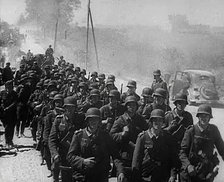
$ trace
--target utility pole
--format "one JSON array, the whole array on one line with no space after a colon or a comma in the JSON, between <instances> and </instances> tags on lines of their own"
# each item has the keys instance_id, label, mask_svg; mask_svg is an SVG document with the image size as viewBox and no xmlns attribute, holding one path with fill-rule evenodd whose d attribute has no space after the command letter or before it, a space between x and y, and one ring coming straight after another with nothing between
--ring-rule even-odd
<instances>
[{"instance_id":1,"label":"utility pole","mask_svg":"<svg viewBox=\"0 0 224 182\"><path fill-rule=\"evenodd\" d=\"M54 53L56 50L57 36L58 27L59 17L59 12L60 14L59 9L59 5L60 1L57 1L56 3L57 9L56 22L55 27L55 31L54 44Z\"/></svg>"},{"instance_id":2,"label":"utility pole","mask_svg":"<svg viewBox=\"0 0 224 182\"><path fill-rule=\"evenodd\" d=\"M92 15L90 7L90 0L88 2L88 6L87 21L87 36L86 51L86 68L87 70L88 55L88 48L89 48L88 46L89 42L88 44L89 40L89 19L91 23L91 25L93 38L95 50L97 64L97 68L99 72L99 64L98 55L96 43L95 34L93 23Z\"/></svg>"},{"instance_id":3,"label":"utility pole","mask_svg":"<svg viewBox=\"0 0 224 182\"><path fill-rule=\"evenodd\" d=\"M90 10L89 12L90 8L90 0L88 0L87 15L87 33L86 48L86 56L85 69L87 70L88 55L88 48L89 34L89 20L90 12L89 14Z\"/></svg>"}]
</instances>

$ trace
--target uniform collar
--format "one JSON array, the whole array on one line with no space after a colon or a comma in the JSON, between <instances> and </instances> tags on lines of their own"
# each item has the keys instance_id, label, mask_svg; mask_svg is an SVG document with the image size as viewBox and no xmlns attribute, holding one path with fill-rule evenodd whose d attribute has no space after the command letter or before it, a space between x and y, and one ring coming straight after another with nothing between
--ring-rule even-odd
<instances>
[{"instance_id":1,"label":"uniform collar","mask_svg":"<svg viewBox=\"0 0 224 182\"><path fill-rule=\"evenodd\" d=\"M200 132L204 132L204 131L209 129L209 124L208 127L205 129L203 129L200 125L198 121L196 124L196 126L199 128Z\"/></svg>"},{"instance_id":2,"label":"uniform collar","mask_svg":"<svg viewBox=\"0 0 224 182\"><path fill-rule=\"evenodd\" d=\"M84 129L88 137L91 137L92 135L93 134L89 132L87 128Z\"/></svg>"},{"instance_id":3,"label":"uniform collar","mask_svg":"<svg viewBox=\"0 0 224 182\"><path fill-rule=\"evenodd\" d=\"M157 139L161 133L157 136L154 132L152 128L151 128L147 130L147 132L150 138L152 139L154 137ZM162 131L161 130L161 132L162 132Z\"/></svg>"}]
</instances>

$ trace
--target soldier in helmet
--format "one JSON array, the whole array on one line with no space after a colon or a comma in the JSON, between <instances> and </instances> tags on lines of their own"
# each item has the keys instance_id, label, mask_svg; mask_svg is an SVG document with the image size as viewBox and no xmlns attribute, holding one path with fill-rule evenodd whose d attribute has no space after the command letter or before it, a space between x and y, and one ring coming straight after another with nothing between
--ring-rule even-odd
<instances>
[{"instance_id":1,"label":"soldier in helmet","mask_svg":"<svg viewBox=\"0 0 224 182\"><path fill-rule=\"evenodd\" d=\"M158 68L158 70L156 70L153 72L154 80L151 87L154 93L157 88L162 88L166 90L167 91L168 91L166 82L163 81L161 77L161 72Z\"/></svg>"},{"instance_id":2,"label":"soldier in helmet","mask_svg":"<svg viewBox=\"0 0 224 182\"><path fill-rule=\"evenodd\" d=\"M98 78L99 82L99 91L102 92L104 90L105 86L105 75L106 74L103 73L99 74Z\"/></svg>"},{"instance_id":3,"label":"soldier in helmet","mask_svg":"<svg viewBox=\"0 0 224 182\"><path fill-rule=\"evenodd\" d=\"M79 78L80 76L80 71L81 71L80 67L75 67L75 69L74 74L76 78Z\"/></svg>"},{"instance_id":4,"label":"soldier in helmet","mask_svg":"<svg viewBox=\"0 0 224 182\"><path fill-rule=\"evenodd\" d=\"M145 87L142 91L142 95L141 93L142 98L139 102L139 105L138 112L141 116L145 107L146 107L153 102L153 98L152 96L153 92L151 88Z\"/></svg>"},{"instance_id":5,"label":"soldier in helmet","mask_svg":"<svg viewBox=\"0 0 224 182\"><path fill-rule=\"evenodd\" d=\"M122 161L124 165L125 169L125 174L128 179L128 181L130 181L131 173L131 164L134 150L137 137L139 133L148 129L148 126L143 117L137 113L138 105L137 100L135 96L128 96L125 100L125 113L118 118L114 123L110 131L110 135L111 134L113 139L116 143L118 147L122 157Z\"/></svg>"},{"instance_id":6,"label":"soldier in helmet","mask_svg":"<svg viewBox=\"0 0 224 182\"><path fill-rule=\"evenodd\" d=\"M65 61L63 56L60 56L60 58L58 62L58 65L60 68L63 64L64 62L64 65L66 61Z\"/></svg>"},{"instance_id":7,"label":"soldier in helmet","mask_svg":"<svg viewBox=\"0 0 224 182\"><path fill-rule=\"evenodd\" d=\"M153 96L153 100L154 100L152 104L150 104L146 107L144 109L142 113L143 116L147 121L150 117L151 112L155 109L162 109L166 114L166 112L171 110L170 106L168 105L166 105L165 101L167 93L167 91L165 89L159 88L157 89L156 89L152 96Z\"/></svg>"},{"instance_id":8,"label":"soldier in helmet","mask_svg":"<svg viewBox=\"0 0 224 182\"><path fill-rule=\"evenodd\" d=\"M124 106L120 104L120 95L119 91L115 90L111 90L109 94L109 103L105 105L100 108L102 118L102 122L105 127L105 128L109 133L111 128L112 127L115 120L119 118L118 117L124 114L125 108Z\"/></svg>"},{"instance_id":9,"label":"soldier in helmet","mask_svg":"<svg viewBox=\"0 0 224 182\"><path fill-rule=\"evenodd\" d=\"M79 81L82 82L88 82L88 80L85 76L86 74L86 70L84 69L83 68L80 72L80 76Z\"/></svg>"},{"instance_id":10,"label":"soldier in helmet","mask_svg":"<svg viewBox=\"0 0 224 182\"><path fill-rule=\"evenodd\" d=\"M106 82L104 90L100 93L101 100L103 100L103 104L105 105L109 103L109 94L111 90L117 90L117 89L114 84L113 80L109 79L106 81Z\"/></svg>"},{"instance_id":11,"label":"soldier in helmet","mask_svg":"<svg viewBox=\"0 0 224 182\"><path fill-rule=\"evenodd\" d=\"M179 147L183 137L186 130L189 126L193 125L193 118L191 114L187 111L185 111L185 107L186 107L188 103L187 100L187 95L183 94L184 93L180 93L175 96L175 98L174 102L175 108L171 111L167 112L165 116L165 125L167 126L166 130L171 134L173 135L177 142Z\"/></svg>"},{"instance_id":12,"label":"soldier in helmet","mask_svg":"<svg viewBox=\"0 0 224 182\"><path fill-rule=\"evenodd\" d=\"M89 83L93 83L98 82L98 78L97 80L98 76L98 73L95 71L91 73L91 77L89 81Z\"/></svg>"},{"instance_id":13,"label":"soldier in helmet","mask_svg":"<svg viewBox=\"0 0 224 182\"><path fill-rule=\"evenodd\" d=\"M14 76L13 77L13 72L10 66L10 62L7 62L5 67L3 68L2 73L2 79L4 83L5 83L10 80L13 80Z\"/></svg>"},{"instance_id":14,"label":"soldier in helmet","mask_svg":"<svg viewBox=\"0 0 224 182\"><path fill-rule=\"evenodd\" d=\"M77 104L77 100L73 97L68 97L64 99L64 107L65 111L63 115L58 115L52 125L51 131L49 137L48 143L53 163L53 174L54 180L55 182L59 181L58 177L60 170L59 166L63 166L68 167L69 165L66 159L66 157L70 144L73 135L75 131L81 128L84 128L85 124L82 117L82 116L76 114ZM71 171L62 170L61 173L63 182L69 182L71 177Z\"/></svg>"},{"instance_id":15,"label":"soldier in helmet","mask_svg":"<svg viewBox=\"0 0 224 182\"><path fill-rule=\"evenodd\" d=\"M16 87L17 86L19 85L19 80L20 80L22 75L25 74L25 64L21 64L20 67L21 68L17 71L16 72L14 82Z\"/></svg>"},{"instance_id":16,"label":"soldier in helmet","mask_svg":"<svg viewBox=\"0 0 224 182\"><path fill-rule=\"evenodd\" d=\"M78 91L74 96L77 100L77 104L79 109L80 104L81 106L82 104L87 98L89 93L88 92L88 85L84 82L80 82L77 89L78 89Z\"/></svg>"},{"instance_id":17,"label":"soldier in helmet","mask_svg":"<svg viewBox=\"0 0 224 182\"><path fill-rule=\"evenodd\" d=\"M132 182L143 182L147 181L154 182L175 182L175 178L176 170L178 166L177 160L178 156L177 150L175 150L175 143L171 135L166 131L161 128L164 122L164 111L160 109L156 109L152 111L150 118L151 126L148 130L141 133L138 137L136 142L136 146L134 151L132 163L133 177Z\"/></svg>"},{"instance_id":18,"label":"soldier in helmet","mask_svg":"<svg viewBox=\"0 0 224 182\"><path fill-rule=\"evenodd\" d=\"M99 109L103 106L102 100L101 102L100 97L100 93L98 89L94 89L90 91L90 95L88 99L82 104L83 105L79 107L81 107L81 110L84 114L89 108L94 107L95 107Z\"/></svg>"},{"instance_id":19,"label":"soldier in helmet","mask_svg":"<svg viewBox=\"0 0 224 182\"><path fill-rule=\"evenodd\" d=\"M53 99L53 106L52 110L49 110L44 121L43 138L44 152L44 156L43 156L46 162L48 170L52 171L51 170L51 157L49 148L48 144L49 136L51 130L52 124L57 116L63 114L64 110L62 107L63 105L63 100L64 100L62 95L60 94L56 94Z\"/></svg>"},{"instance_id":20,"label":"soldier in helmet","mask_svg":"<svg viewBox=\"0 0 224 182\"><path fill-rule=\"evenodd\" d=\"M54 51L53 50L52 46L50 44L49 46L45 52L46 57L50 57L53 56Z\"/></svg>"},{"instance_id":21,"label":"soldier in helmet","mask_svg":"<svg viewBox=\"0 0 224 182\"><path fill-rule=\"evenodd\" d=\"M104 182L108 181L110 165L110 157L111 155L117 168L118 174L118 182L124 181L124 176L122 164L120 158L119 153L114 142L109 134L101 129L100 125L101 121L101 117L100 110L96 108L89 108L86 113L86 117L87 127L78 132L74 134L68 153L67 158L70 164L75 172L75 181L94 182Z\"/></svg>"},{"instance_id":22,"label":"soldier in helmet","mask_svg":"<svg viewBox=\"0 0 224 182\"><path fill-rule=\"evenodd\" d=\"M1 120L5 129L5 139L6 147L10 148L13 147L13 143L14 129L17 121L16 114L16 106L18 98L18 97L17 93L13 90L13 82L12 80L5 82L5 90L2 90L0 93L0 101L1 105L0 106L2 111L4 111L1 114Z\"/></svg>"},{"instance_id":23,"label":"soldier in helmet","mask_svg":"<svg viewBox=\"0 0 224 182\"><path fill-rule=\"evenodd\" d=\"M218 152L221 156L224 161L224 143L217 126L209 123L212 117L213 119L212 112L212 108L208 105L204 104L199 106L196 116L198 118L198 122L194 125L186 130L183 139L181 143L180 158L182 164L180 176L181 176L181 181L186 182L190 181L193 182L202 182L213 181L215 176L218 174L218 170L217 165L219 164L219 160L217 157L217 153L214 151L216 147Z\"/></svg>"},{"instance_id":24,"label":"soldier in helmet","mask_svg":"<svg viewBox=\"0 0 224 182\"><path fill-rule=\"evenodd\" d=\"M121 101L124 103L127 96L132 96L136 97L137 101L141 100L140 99L140 96L136 94L137 85L136 87L137 84L136 81L132 80L129 80L127 85L128 89L126 93L125 91L121 96Z\"/></svg>"}]
</instances>

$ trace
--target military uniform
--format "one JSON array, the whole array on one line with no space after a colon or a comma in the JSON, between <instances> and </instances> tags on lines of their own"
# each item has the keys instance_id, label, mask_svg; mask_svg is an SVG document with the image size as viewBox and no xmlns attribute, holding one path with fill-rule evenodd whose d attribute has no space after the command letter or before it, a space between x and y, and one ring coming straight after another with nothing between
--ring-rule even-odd
<instances>
[{"instance_id":1,"label":"military uniform","mask_svg":"<svg viewBox=\"0 0 224 182\"><path fill-rule=\"evenodd\" d=\"M100 108L102 119L103 120L108 120L106 124L105 129L108 131L110 131L111 127L112 127L115 120L118 119L119 116L123 115L125 111L125 107L123 105L117 104L117 107L113 107L109 104L108 104L106 105L105 105Z\"/></svg>"},{"instance_id":2,"label":"military uniform","mask_svg":"<svg viewBox=\"0 0 224 182\"><path fill-rule=\"evenodd\" d=\"M63 110L62 108L55 108L54 110L50 110L47 114L46 118L44 122L43 137L44 153L43 157L45 160L47 164L48 169L51 170L51 157L49 148L48 143L50 133L52 125L52 122L53 124L55 118L57 117L55 116L62 114Z\"/></svg>"},{"instance_id":3,"label":"military uniform","mask_svg":"<svg viewBox=\"0 0 224 182\"><path fill-rule=\"evenodd\" d=\"M16 113L16 106L18 98L18 97L17 93L13 90L10 92L4 90L0 92L0 98L1 108L3 112L2 113L1 120L5 128L5 139L6 144L11 145L13 144L13 140L14 130L17 120Z\"/></svg>"},{"instance_id":4,"label":"military uniform","mask_svg":"<svg viewBox=\"0 0 224 182\"><path fill-rule=\"evenodd\" d=\"M116 143L117 145L122 158L122 162L124 163L125 168L125 172L128 178L130 179L131 174L131 164L134 150L137 137L139 133L148 129L148 126L142 116L136 114L131 118L126 112L116 120L113 125L110 131L110 133L113 139ZM122 133L125 126L129 127L129 131L127 134L123 135Z\"/></svg>"},{"instance_id":5,"label":"military uniform","mask_svg":"<svg viewBox=\"0 0 224 182\"><path fill-rule=\"evenodd\" d=\"M70 164L75 172L75 179L80 179L76 181L95 182L104 182L108 181L109 172L110 166L110 156L112 156L115 164L117 168L118 174L123 172L123 169L119 154L115 144L111 137L107 132L100 130L93 136L86 128L74 134L68 153L67 158ZM85 158L89 158L94 156L96 164L91 168L86 168L83 162Z\"/></svg>"},{"instance_id":6,"label":"military uniform","mask_svg":"<svg viewBox=\"0 0 224 182\"><path fill-rule=\"evenodd\" d=\"M216 147L223 160L224 158L224 143L221 137L220 133L218 129L215 125L211 124L209 124L207 128L205 130L200 127L199 123L197 123L197 124L192 127L191 127L186 131L183 139L181 144L180 159L182 163L181 177L181 181L185 182L187 182L190 178L191 182L204 182L209 181L207 180L213 181L213 179L208 177L210 176L212 177L214 173L212 173L212 172L214 168L219 162L217 157L214 153L215 146ZM193 165L195 167L196 171L196 176L194 176L190 177L187 171L187 169L189 165Z\"/></svg>"},{"instance_id":7,"label":"military uniform","mask_svg":"<svg viewBox=\"0 0 224 182\"><path fill-rule=\"evenodd\" d=\"M145 119L149 119L152 111L155 109L160 109L164 111L166 113L167 111L171 111L171 110L170 106L165 104L165 103L161 105L153 103L148 105L144 108L144 109L142 113L142 114Z\"/></svg>"},{"instance_id":8,"label":"military uniform","mask_svg":"<svg viewBox=\"0 0 224 182\"><path fill-rule=\"evenodd\" d=\"M143 132L137 137L136 145L133 156L132 165L133 174L132 179L133 182L139 182L143 181L144 182L148 181L153 182L167 182L170 176L170 175L175 176L178 165L176 161L177 161L178 157L176 148L175 143L171 135L165 131L161 131L157 138L150 129Z\"/></svg>"},{"instance_id":9,"label":"military uniform","mask_svg":"<svg viewBox=\"0 0 224 182\"><path fill-rule=\"evenodd\" d=\"M165 82L160 78L158 81L154 80L151 87L154 93L157 88L162 88L166 90L167 91L168 91L167 87L167 83Z\"/></svg>"},{"instance_id":10,"label":"military uniform","mask_svg":"<svg viewBox=\"0 0 224 182\"><path fill-rule=\"evenodd\" d=\"M180 116L177 114L176 109L173 109L173 110L166 113L165 118L165 125L167 126L166 130L171 134L172 134L178 143L179 144L180 144L183 138L184 134L186 130L189 126L193 125L193 119L192 115L188 112L187 111L183 111L182 115Z\"/></svg>"}]
</instances>

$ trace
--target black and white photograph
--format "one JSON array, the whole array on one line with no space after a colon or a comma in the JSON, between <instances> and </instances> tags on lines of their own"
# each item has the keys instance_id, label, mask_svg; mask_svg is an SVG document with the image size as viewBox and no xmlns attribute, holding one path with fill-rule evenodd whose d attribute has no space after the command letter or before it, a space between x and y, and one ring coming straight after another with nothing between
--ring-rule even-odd
<instances>
[{"instance_id":1,"label":"black and white photograph","mask_svg":"<svg viewBox=\"0 0 224 182\"><path fill-rule=\"evenodd\" d=\"M0 0L0 182L224 182L224 177L224 51L224 0Z\"/></svg>"}]
</instances>

